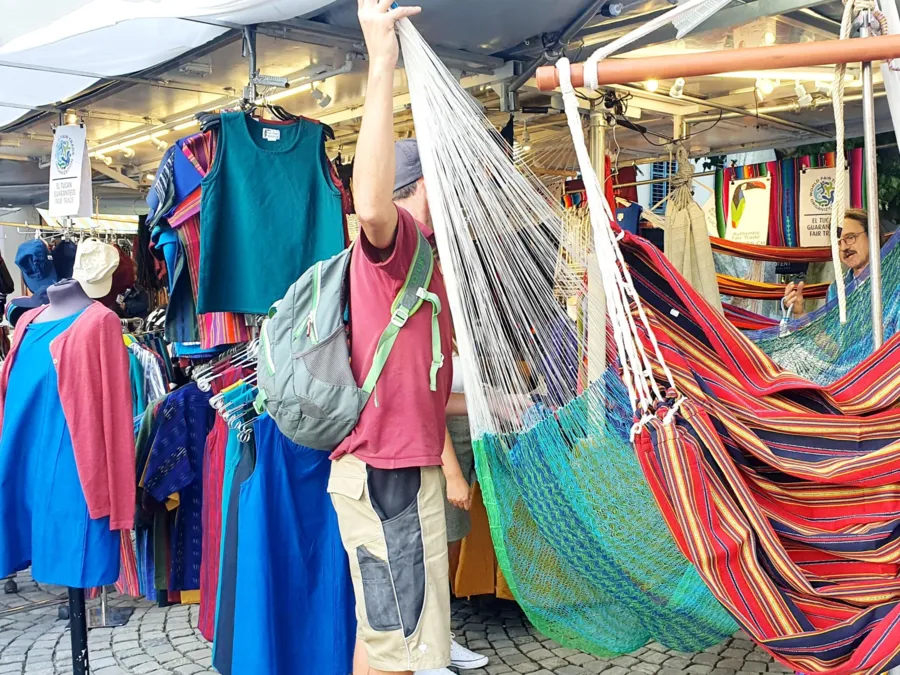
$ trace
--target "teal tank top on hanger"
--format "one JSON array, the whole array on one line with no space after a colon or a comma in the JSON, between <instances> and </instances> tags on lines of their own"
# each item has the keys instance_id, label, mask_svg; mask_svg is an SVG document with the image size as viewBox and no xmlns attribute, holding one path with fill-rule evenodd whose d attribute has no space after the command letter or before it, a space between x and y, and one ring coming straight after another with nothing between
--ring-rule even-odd
<instances>
[{"instance_id":1,"label":"teal tank top on hanger","mask_svg":"<svg viewBox=\"0 0 900 675\"><path fill-rule=\"evenodd\" d=\"M202 182L201 215L201 248L198 308L199 313L224 312L264 314L311 265L338 253L345 244L340 191L333 183L324 148L323 126L306 120L288 124L256 120L242 111L221 114L221 123L213 166Z\"/></svg>"}]
</instances>

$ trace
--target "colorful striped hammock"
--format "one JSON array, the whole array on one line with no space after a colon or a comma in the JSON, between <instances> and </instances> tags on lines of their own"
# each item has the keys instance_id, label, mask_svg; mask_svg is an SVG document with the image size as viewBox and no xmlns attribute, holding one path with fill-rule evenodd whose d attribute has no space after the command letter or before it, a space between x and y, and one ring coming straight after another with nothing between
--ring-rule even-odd
<instances>
[{"instance_id":1,"label":"colorful striped hammock","mask_svg":"<svg viewBox=\"0 0 900 675\"><path fill-rule=\"evenodd\" d=\"M664 424L665 406L635 439L635 448L653 494L682 552L694 563L706 584L752 637L781 662L800 672L839 675L880 673L900 663L900 415L900 337L895 336L880 350L831 386L820 386L780 369L747 338L699 297L651 244L627 234L620 245L678 391L686 397L673 424ZM658 380L664 380L659 361L653 360Z\"/></svg>"}]
</instances>

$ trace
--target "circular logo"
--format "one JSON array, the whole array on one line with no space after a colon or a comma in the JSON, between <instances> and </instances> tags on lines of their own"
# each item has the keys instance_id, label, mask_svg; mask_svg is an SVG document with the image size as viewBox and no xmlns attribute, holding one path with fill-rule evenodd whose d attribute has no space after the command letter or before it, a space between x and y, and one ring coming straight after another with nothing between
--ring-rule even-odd
<instances>
[{"instance_id":1,"label":"circular logo","mask_svg":"<svg viewBox=\"0 0 900 675\"><path fill-rule=\"evenodd\" d=\"M56 138L55 151L55 162L56 168L60 174L65 174L69 172L73 165L76 151L73 139L68 134L61 134Z\"/></svg>"},{"instance_id":2,"label":"circular logo","mask_svg":"<svg viewBox=\"0 0 900 675\"><path fill-rule=\"evenodd\" d=\"M818 179L813 183L810 194L811 201L816 208L822 210L830 210L834 201L834 194L835 188L834 179L830 177L823 177Z\"/></svg>"}]
</instances>

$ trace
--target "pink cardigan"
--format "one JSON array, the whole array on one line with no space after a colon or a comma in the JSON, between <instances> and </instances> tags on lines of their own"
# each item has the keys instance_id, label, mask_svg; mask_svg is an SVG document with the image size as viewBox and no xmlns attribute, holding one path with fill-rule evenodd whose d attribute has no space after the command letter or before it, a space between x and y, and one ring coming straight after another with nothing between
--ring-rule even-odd
<instances>
[{"instance_id":1,"label":"pink cardigan","mask_svg":"<svg viewBox=\"0 0 900 675\"><path fill-rule=\"evenodd\" d=\"M136 493L136 456L134 439L129 361L119 320L113 312L96 302L86 309L69 328L51 342L50 349L57 372L59 395L72 440L77 470L91 518L97 519L110 516L110 530L129 529L133 528ZM10 374L18 348L28 326L47 306L27 311L16 324L14 341L0 376L0 434Z\"/></svg>"}]
</instances>

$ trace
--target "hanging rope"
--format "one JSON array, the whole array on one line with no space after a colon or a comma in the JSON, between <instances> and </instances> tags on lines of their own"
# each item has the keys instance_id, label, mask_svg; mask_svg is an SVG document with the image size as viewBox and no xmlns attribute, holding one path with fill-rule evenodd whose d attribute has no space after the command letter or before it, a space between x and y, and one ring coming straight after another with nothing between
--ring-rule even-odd
<instances>
[{"instance_id":1,"label":"hanging rope","mask_svg":"<svg viewBox=\"0 0 900 675\"><path fill-rule=\"evenodd\" d=\"M844 104L847 64L837 64L835 70L832 93L836 132L836 152L835 193L832 207L830 236L832 257L838 301L840 324L847 323L846 290L840 256L838 230L842 225L845 213L847 185L845 167L846 166ZM875 0L843 0L844 4L840 33L840 40L850 39L850 35L857 24L856 19L864 11L872 12L884 34L888 34L883 29L887 19L877 10Z\"/></svg>"}]
</instances>

